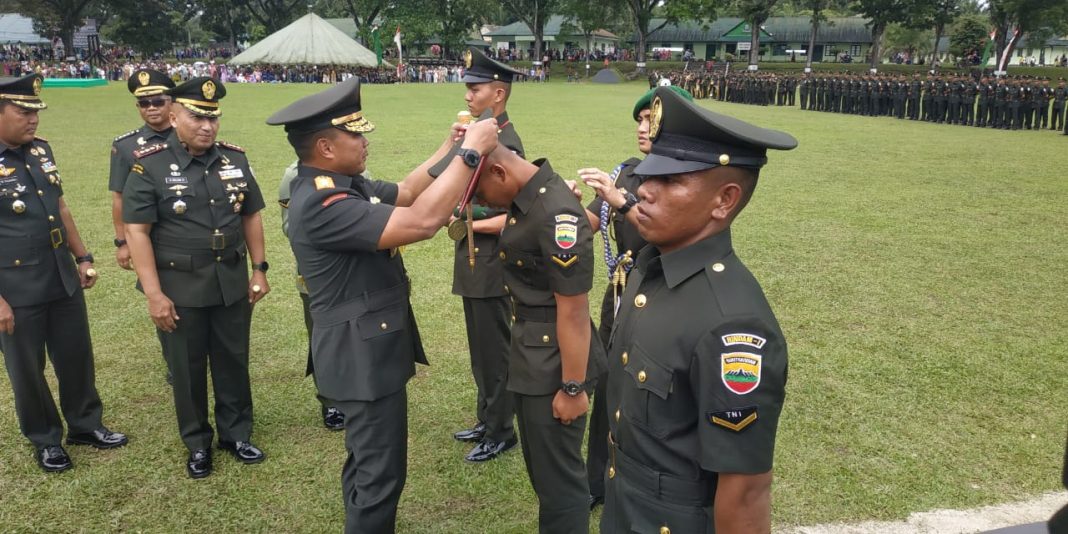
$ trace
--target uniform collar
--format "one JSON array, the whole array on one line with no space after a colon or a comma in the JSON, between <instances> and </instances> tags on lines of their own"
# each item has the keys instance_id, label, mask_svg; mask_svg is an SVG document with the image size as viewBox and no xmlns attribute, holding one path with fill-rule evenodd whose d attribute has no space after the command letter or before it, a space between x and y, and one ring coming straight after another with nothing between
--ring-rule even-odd
<instances>
[{"instance_id":1,"label":"uniform collar","mask_svg":"<svg viewBox=\"0 0 1068 534\"><path fill-rule=\"evenodd\" d=\"M533 205L541 193L540 189L556 176L547 159L542 158L531 162L540 168L526 184L522 187L512 203L522 214L526 214Z\"/></svg>"},{"instance_id":2,"label":"uniform collar","mask_svg":"<svg viewBox=\"0 0 1068 534\"><path fill-rule=\"evenodd\" d=\"M213 144L205 153L199 156L193 156L186 148L178 138L176 130L172 129L167 137L167 143L171 148L176 157L180 168L184 169L188 167L194 160L198 160L208 166L218 157L217 145Z\"/></svg>"},{"instance_id":3,"label":"uniform collar","mask_svg":"<svg viewBox=\"0 0 1068 534\"><path fill-rule=\"evenodd\" d=\"M655 246L646 246L639 254L637 261L639 269L644 273L650 274L657 270L662 270L668 287L673 288L709 266L712 262L725 258L733 253L730 229L728 228L703 240L681 249L662 255Z\"/></svg>"},{"instance_id":4,"label":"uniform collar","mask_svg":"<svg viewBox=\"0 0 1068 534\"><path fill-rule=\"evenodd\" d=\"M173 126L161 131L157 131L152 128L146 123L142 127L139 133L145 138L156 137L165 140L169 137L174 130Z\"/></svg>"},{"instance_id":5,"label":"uniform collar","mask_svg":"<svg viewBox=\"0 0 1068 534\"><path fill-rule=\"evenodd\" d=\"M315 167L302 164L298 164L298 177L309 177L328 176L333 179L335 188L348 189L352 189L353 182L361 178L355 178L351 176L337 173L325 170Z\"/></svg>"}]
</instances>

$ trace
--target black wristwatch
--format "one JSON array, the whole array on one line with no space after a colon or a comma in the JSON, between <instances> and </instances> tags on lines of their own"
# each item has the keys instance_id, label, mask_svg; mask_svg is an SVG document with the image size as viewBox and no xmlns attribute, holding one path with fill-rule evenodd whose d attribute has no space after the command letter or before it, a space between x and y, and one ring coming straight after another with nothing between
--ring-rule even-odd
<instances>
[{"instance_id":1,"label":"black wristwatch","mask_svg":"<svg viewBox=\"0 0 1068 534\"><path fill-rule=\"evenodd\" d=\"M633 193L623 190L625 201L624 205L620 207L616 210L619 214L624 215L640 201Z\"/></svg>"},{"instance_id":2,"label":"black wristwatch","mask_svg":"<svg viewBox=\"0 0 1068 534\"><path fill-rule=\"evenodd\" d=\"M125 239L119 239L115 238L113 242L115 247L117 248L121 248L123 246L127 245L127 240Z\"/></svg>"},{"instance_id":3,"label":"black wristwatch","mask_svg":"<svg viewBox=\"0 0 1068 534\"><path fill-rule=\"evenodd\" d=\"M77 264L86 263L94 263L94 259L91 253L87 252L86 255L75 258Z\"/></svg>"},{"instance_id":4,"label":"black wristwatch","mask_svg":"<svg viewBox=\"0 0 1068 534\"><path fill-rule=\"evenodd\" d=\"M569 380L562 384L561 389L565 394L571 397L575 397L583 392L583 384L579 382L573 380Z\"/></svg>"},{"instance_id":5,"label":"black wristwatch","mask_svg":"<svg viewBox=\"0 0 1068 534\"><path fill-rule=\"evenodd\" d=\"M252 263L252 269L260 271L266 274L269 268L268 261L265 261L261 263Z\"/></svg>"},{"instance_id":6,"label":"black wristwatch","mask_svg":"<svg viewBox=\"0 0 1068 534\"><path fill-rule=\"evenodd\" d=\"M466 165L472 168L477 168L481 160L481 154L477 150L471 149L466 149L460 148L458 154Z\"/></svg>"}]
</instances>

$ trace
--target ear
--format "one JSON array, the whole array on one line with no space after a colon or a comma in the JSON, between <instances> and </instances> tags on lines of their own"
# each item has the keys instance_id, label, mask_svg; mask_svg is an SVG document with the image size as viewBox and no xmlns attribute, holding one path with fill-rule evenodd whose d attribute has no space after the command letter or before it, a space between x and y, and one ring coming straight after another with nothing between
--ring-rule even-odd
<instances>
[{"instance_id":1,"label":"ear","mask_svg":"<svg viewBox=\"0 0 1068 534\"><path fill-rule=\"evenodd\" d=\"M337 155L335 151L335 145L331 140L324 136L320 137L317 137L315 141L315 150L318 155L327 160L332 160L336 159Z\"/></svg>"},{"instance_id":2,"label":"ear","mask_svg":"<svg viewBox=\"0 0 1068 534\"><path fill-rule=\"evenodd\" d=\"M714 219L723 220L728 220L739 204L741 200L743 192L742 187L737 183L733 181L727 181L720 185L713 200L711 215Z\"/></svg>"},{"instance_id":3,"label":"ear","mask_svg":"<svg viewBox=\"0 0 1068 534\"><path fill-rule=\"evenodd\" d=\"M169 117L169 121L171 125L171 127L175 127L177 126L177 122L176 113L172 111L168 114Z\"/></svg>"}]
</instances>

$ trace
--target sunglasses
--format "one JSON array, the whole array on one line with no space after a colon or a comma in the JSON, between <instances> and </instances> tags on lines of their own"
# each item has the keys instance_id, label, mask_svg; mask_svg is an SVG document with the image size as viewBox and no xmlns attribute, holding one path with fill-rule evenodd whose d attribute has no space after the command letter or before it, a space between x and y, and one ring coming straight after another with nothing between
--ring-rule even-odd
<instances>
[{"instance_id":1,"label":"sunglasses","mask_svg":"<svg viewBox=\"0 0 1068 534\"><path fill-rule=\"evenodd\" d=\"M164 98L155 98L157 99L143 100L138 100L137 105L142 109L146 109L152 107L160 108L168 102L168 100Z\"/></svg>"}]
</instances>

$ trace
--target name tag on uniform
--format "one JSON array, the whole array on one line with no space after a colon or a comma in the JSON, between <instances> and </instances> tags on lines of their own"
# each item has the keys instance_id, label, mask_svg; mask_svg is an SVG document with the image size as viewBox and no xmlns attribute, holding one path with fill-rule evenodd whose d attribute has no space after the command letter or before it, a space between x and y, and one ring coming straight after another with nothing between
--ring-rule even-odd
<instances>
[{"instance_id":1,"label":"name tag on uniform","mask_svg":"<svg viewBox=\"0 0 1068 534\"><path fill-rule=\"evenodd\" d=\"M242 178L244 177L242 169L238 168L234 168L236 169L222 170L219 171L219 175L222 180L228 180Z\"/></svg>"},{"instance_id":2,"label":"name tag on uniform","mask_svg":"<svg viewBox=\"0 0 1068 534\"><path fill-rule=\"evenodd\" d=\"M183 176L174 177L173 176L169 177L165 177L165 184L188 184L188 178Z\"/></svg>"},{"instance_id":3,"label":"name tag on uniform","mask_svg":"<svg viewBox=\"0 0 1068 534\"><path fill-rule=\"evenodd\" d=\"M42 166L42 171L46 173L48 173L53 172L57 170L57 167L54 162L48 161L50 162L45 162Z\"/></svg>"}]
</instances>

